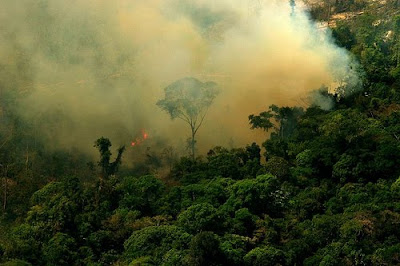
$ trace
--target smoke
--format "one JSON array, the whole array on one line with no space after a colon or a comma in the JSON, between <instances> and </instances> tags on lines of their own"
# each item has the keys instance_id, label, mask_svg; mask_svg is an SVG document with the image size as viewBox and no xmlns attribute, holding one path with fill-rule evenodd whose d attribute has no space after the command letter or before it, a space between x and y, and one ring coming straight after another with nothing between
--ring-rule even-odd
<instances>
[{"instance_id":1,"label":"smoke","mask_svg":"<svg viewBox=\"0 0 400 266\"><path fill-rule=\"evenodd\" d=\"M316 106L320 107L323 110L327 110L325 111L331 110L334 106L334 100L331 94L329 94L328 89L327 87L323 86L318 90L313 91L308 95L310 95L309 102Z\"/></svg>"},{"instance_id":2,"label":"smoke","mask_svg":"<svg viewBox=\"0 0 400 266\"><path fill-rule=\"evenodd\" d=\"M214 145L241 145L266 138L249 129L247 118L249 114L265 110L270 104L285 105L304 105L303 98L322 84L328 84L333 91L336 87L353 89L359 81L351 59L346 51L334 45L327 31L320 30L316 24L310 21L304 9L298 3L293 11L289 1L177 0L50 0L3 0L0 12L0 82L2 90L14 90L20 97L17 111L21 117L30 121L51 147L71 148L75 147L93 152L92 144L97 137L104 136L109 137L115 145L128 144L145 128L152 145L173 145L182 151L189 133L187 126L183 122L173 121L155 105L163 95L163 88L183 77L192 76L204 81L213 81L219 84L221 91L198 133L200 148L203 152Z\"/></svg>"}]
</instances>

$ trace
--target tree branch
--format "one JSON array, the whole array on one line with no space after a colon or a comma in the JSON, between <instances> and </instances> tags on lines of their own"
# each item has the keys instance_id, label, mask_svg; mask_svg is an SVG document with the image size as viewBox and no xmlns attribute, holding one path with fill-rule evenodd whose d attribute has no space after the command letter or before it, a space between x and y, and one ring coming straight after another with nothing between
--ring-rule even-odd
<instances>
[{"instance_id":1,"label":"tree branch","mask_svg":"<svg viewBox=\"0 0 400 266\"><path fill-rule=\"evenodd\" d=\"M194 133L196 134L199 128L202 124L206 115L208 111L208 107L205 111L205 113L203 115L199 124L195 129Z\"/></svg>"},{"instance_id":2,"label":"tree branch","mask_svg":"<svg viewBox=\"0 0 400 266\"><path fill-rule=\"evenodd\" d=\"M189 124L191 124L190 120L191 122L191 120L188 116L183 113L184 112L179 111L179 115L177 117L186 122Z\"/></svg>"}]
</instances>

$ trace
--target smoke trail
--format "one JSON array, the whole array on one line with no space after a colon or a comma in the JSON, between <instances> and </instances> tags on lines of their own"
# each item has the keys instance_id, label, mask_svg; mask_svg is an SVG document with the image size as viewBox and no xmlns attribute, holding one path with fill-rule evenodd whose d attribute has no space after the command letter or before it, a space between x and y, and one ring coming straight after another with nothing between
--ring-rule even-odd
<instances>
[{"instance_id":1,"label":"smoke trail","mask_svg":"<svg viewBox=\"0 0 400 266\"><path fill-rule=\"evenodd\" d=\"M116 145L127 143L144 128L158 141L165 140L173 145L183 147L187 131L184 124L170 120L155 104L162 96L163 88L178 79L188 76L192 76L204 81L216 81L222 89L199 133L199 143L205 150L214 145L228 145L232 140L235 145L242 145L261 137L248 129L247 115L261 111L271 104L286 105L303 104L297 100L324 84L328 84L333 90L340 85L349 84L352 89L359 81L347 53L333 44L327 32L320 31L297 2L295 16L291 16L292 8L288 1L176 0L117 0L113 1L99 0L20 0L3 0L0 15L0 63L3 67L0 71L2 89L23 91L24 97L19 104L19 115L33 122L39 132L49 140L48 144L57 147L78 147L92 151L92 141L100 136L110 137Z\"/></svg>"}]
</instances>

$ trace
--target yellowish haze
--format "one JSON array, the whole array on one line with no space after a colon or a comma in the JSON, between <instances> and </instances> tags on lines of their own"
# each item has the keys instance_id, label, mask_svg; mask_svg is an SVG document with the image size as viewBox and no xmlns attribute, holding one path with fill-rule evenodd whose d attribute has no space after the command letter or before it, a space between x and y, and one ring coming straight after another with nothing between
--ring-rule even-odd
<instances>
[{"instance_id":1,"label":"yellowish haze","mask_svg":"<svg viewBox=\"0 0 400 266\"><path fill-rule=\"evenodd\" d=\"M321 30L309 20L303 8L299 4L293 14L288 1L182 0L3 0L0 12L0 64L4 66L0 76L2 89L14 90L21 94L19 111L23 118L30 120L40 134L46 137L49 146L57 148L76 148L93 151L92 143L100 136L109 137L115 145L127 144L145 129L149 135L148 146L171 145L182 151L189 133L187 126L182 121L173 121L154 104L163 96L163 88L178 79L191 75L203 81L216 81L222 91L211 108L198 135L199 148L203 152L215 145L237 146L264 139L250 130L247 115L267 109L270 104L285 105L305 105L304 99L310 91L317 89L323 84L333 87L340 82L346 82L351 86L358 83L357 76L350 67L352 63L347 53L333 44L329 37L329 33Z\"/></svg>"}]
</instances>

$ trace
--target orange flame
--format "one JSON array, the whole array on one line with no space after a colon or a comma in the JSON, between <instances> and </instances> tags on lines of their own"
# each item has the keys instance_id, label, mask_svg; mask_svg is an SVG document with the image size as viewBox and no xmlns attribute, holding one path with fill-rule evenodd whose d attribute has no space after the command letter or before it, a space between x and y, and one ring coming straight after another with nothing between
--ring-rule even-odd
<instances>
[{"instance_id":1,"label":"orange flame","mask_svg":"<svg viewBox=\"0 0 400 266\"><path fill-rule=\"evenodd\" d=\"M139 145L149 137L148 133L143 129L141 133L141 136L140 137L136 137L131 143L132 148L133 147Z\"/></svg>"}]
</instances>

